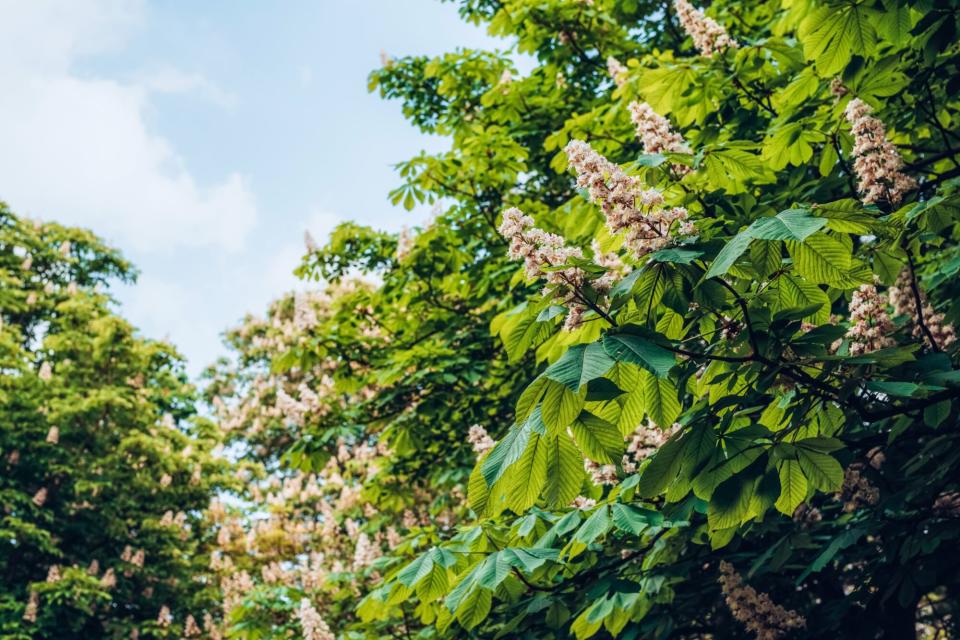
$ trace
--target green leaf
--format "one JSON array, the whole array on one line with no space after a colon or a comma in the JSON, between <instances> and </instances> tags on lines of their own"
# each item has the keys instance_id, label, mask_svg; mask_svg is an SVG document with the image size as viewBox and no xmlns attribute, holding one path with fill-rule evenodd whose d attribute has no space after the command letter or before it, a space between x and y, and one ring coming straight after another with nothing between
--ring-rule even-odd
<instances>
[{"instance_id":1,"label":"green leaf","mask_svg":"<svg viewBox=\"0 0 960 640\"><path fill-rule=\"evenodd\" d=\"M761 158L743 148L731 147L720 147L711 149L703 156L703 163L708 181L711 187L725 190L730 195L740 194L747 190L747 186L754 183L767 183L773 181L773 174Z\"/></svg>"},{"instance_id":2,"label":"green leaf","mask_svg":"<svg viewBox=\"0 0 960 640\"><path fill-rule=\"evenodd\" d=\"M548 385L548 380L542 376L538 376L521 394L517 402L515 413L517 422L526 420L538 405Z\"/></svg>"},{"instance_id":3,"label":"green leaf","mask_svg":"<svg viewBox=\"0 0 960 640\"><path fill-rule=\"evenodd\" d=\"M742 254L747 251L753 238L748 231L744 231L732 238L721 250L711 264L707 272L704 276L704 280L725 275Z\"/></svg>"},{"instance_id":4,"label":"green leaf","mask_svg":"<svg viewBox=\"0 0 960 640\"><path fill-rule=\"evenodd\" d=\"M645 408L652 421L666 429L675 422L681 411L681 407L676 386L667 378L658 378L645 371L641 371L641 378Z\"/></svg>"},{"instance_id":5,"label":"green leaf","mask_svg":"<svg viewBox=\"0 0 960 640\"><path fill-rule=\"evenodd\" d=\"M808 210L801 209L791 209L780 212L774 217L757 219L748 229L749 235L756 239L763 240L792 240L803 241L814 233L822 228L827 224L827 220L811 216Z\"/></svg>"},{"instance_id":6,"label":"green leaf","mask_svg":"<svg viewBox=\"0 0 960 640\"><path fill-rule=\"evenodd\" d=\"M544 490L544 498L551 508L561 508L570 505L579 492L582 485L584 474L582 458L570 437L565 433L561 433L554 436L547 436L546 447L547 454L546 465L547 480Z\"/></svg>"},{"instance_id":7,"label":"green leaf","mask_svg":"<svg viewBox=\"0 0 960 640\"><path fill-rule=\"evenodd\" d=\"M844 472L839 462L829 455L798 447L798 457L801 468L809 483L812 487L824 492L835 492L839 490L843 482Z\"/></svg>"},{"instance_id":8,"label":"green leaf","mask_svg":"<svg viewBox=\"0 0 960 640\"><path fill-rule=\"evenodd\" d=\"M515 464L509 467L504 477L507 483L508 491L508 504L513 511L519 514L524 512L536 503L547 481L547 451L548 447L543 437L538 434L533 433L523 454Z\"/></svg>"},{"instance_id":9,"label":"green leaf","mask_svg":"<svg viewBox=\"0 0 960 640\"><path fill-rule=\"evenodd\" d=\"M638 487L639 492L643 497L652 498L664 492L671 483L675 480L681 464L683 448L680 440L672 439L663 445L653 454L651 462L643 469Z\"/></svg>"},{"instance_id":10,"label":"green leaf","mask_svg":"<svg viewBox=\"0 0 960 640\"><path fill-rule=\"evenodd\" d=\"M638 536L647 528L653 526L660 526L664 521L663 515L658 512L653 510L620 503L614 503L611 507L614 525L619 529Z\"/></svg>"},{"instance_id":11,"label":"green leaf","mask_svg":"<svg viewBox=\"0 0 960 640\"><path fill-rule=\"evenodd\" d=\"M565 385L576 392L581 386L592 380L603 376L615 363L604 350L601 344L597 343L586 345L575 345L571 347L553 364L545 370L544 375L550 379Z\"/></svg>"},{"instance_id":12,"label":"green leaf","mask_svg":"<svg viewBox=\"0 0 960 640\"><path fill-rule=\"evenodd\" d=\"M528 442L532 433L545 434L545 428L542 421L539 407L533 411L528 419L521 424L515 425L510 429L505 437L489 452L481 465L482 472L488 486L492 486L496 481L500 479L507 468L519 459L527 447Z\"/></svg>"},{"instance_id":13,"label":"green leaf","mask_svg":"<svg viewBox=\"0 0 960 640\"><path fill-rule=\"evenodd\" d=\"M703 255L703 251L675 248L668 248L655 251L649 255L649 261L658 262L682 264L689 264Z\"/></svg>"},{"instance_id":14,"label":"green leaf","mask_svg":"<svg viewBox=\"0 0 960 640\"><path fill-rule=\"evenodd\" d=\"M853 288L865 282L863 278L859 277L852 260L850 249L838 240L822 234L816 234L801 242L787 240L787 248L794 261L796 271L807 280L816 284L825 284L841 288Z\"/></svg>"},{"instance_id":15,"label":"green leaf","mask_svg":"<svg viewBox=\"0 0 960 640\"><path fill-rule=\"evenodd\" d=\"M709 502L707 515L709 524L711 530L725 529L738 526L749 517L751 500L753 499L756 482L756 478L747 476L743 474L736 474L718 485L712 494Z\"/></svg>"},{"instance_id":16,"label":"green leaf","mask_svg":"<svg viewBox=\"0 0 960 640\"><path fill-rule=\"evenodd\" d=\"M599 537L606 534L612 528L612 522L610 518L609 507L604 504L596 509L592 515L580 526L574 536L574 540L586 544L590 544Z\"/></svg>"},{"instance_id":17,"label":"green leaf","mask_svg":"<svg viewBox=\"0 0 960 640\"><path fill-rule=\"evenodd\" d=\"M854 54L865 58L872 53L875 42L875 33L867 18L866 5L853 2L847 2L838 6L822 7L808 14L801 24L798 33L806 58L815 61L816 70L823 77L834 76L843 70Z\"/></svg>"},{"instance_id":18,"label":"green leaf","mask_svg":"<svg viewBox=\"0 0 960 640\"><path fill-rule=\"evenodd\" d=\"M885 394L890 396L907 397L911 397L923 387L915 383L909 382L887 381L870 381L865 384L867 389Z\"/></svg>"},{"instance_id":19,"label":"green leaf","mask_svg":"<svg viewBox=\"0 0 960 640\"><path fill-rule=\"evenodd\" d=\"M455 616L462 626L468 631L477 626L485 620L490 612L492 601L492 595L490 591L480 588L475 588L468 593L463 599L455 612Z\"/></svg>"},{"instance_id":20,"label":"green leaf","mask_svg":"<svg viewBox=\"0 0 960 640\"><path fill-rule=\"evenodd\" d=\"M625 447L623 437L618 427L584 410L571 427L574 438L581 451L590 459L601 463L614 464L620 461Z\"/></svg>"},{"instance_id":21,"label":"green leaf","mask_svg":"<svg viewBox=\"0 0 960 640\"><path fill-rule=\"evenodd\" d=\"M608 333L603 339L603 347L607 354L616 361L625 362L637 365L659 377L666 377L676 361L673 353L642 336L625 333Z\"/></svg>"},{"instance_id":22,"label":"green leaf","mask_svg":"<svg viewBox=\"0 0 960 640\"><path fill-rule=\"evenodd\" d=\"M807 480L803 473L799 461L792 459L786 459L779 465L780 495L775 504L777 510L786 515L791 516L806 497L807 489Z\"/></svg>"},{"instance_id":23,"label":"green leaf","mask_svg":"<svg viewBox=\"0 0 960 640\"><path fill-rule=\"evenodd\" d=\"M576 393L565 386L551 381L541 403L541 413L544 424L550 433L556 433L566 429L579 414L584 404L585 394Z\"/></svg>"},{"instance_id":24,"label":"green leaf","mask_svg":"<svg viewBox=\"0 0 960 640\"><path fill-rule=\"evenodd\" d=\"M489 452L479 459L472 469L468 482L468 504L473 511L479 514L485 511L489 495L489 488L482 472L482 466L485 459Z\"/></svg>"}]
</instances>

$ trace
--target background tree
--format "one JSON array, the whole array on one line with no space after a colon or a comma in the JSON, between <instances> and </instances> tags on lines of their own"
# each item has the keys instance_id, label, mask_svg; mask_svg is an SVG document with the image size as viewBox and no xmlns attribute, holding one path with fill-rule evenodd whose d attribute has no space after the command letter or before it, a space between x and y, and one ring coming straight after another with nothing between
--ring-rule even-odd
<instances>
[{"instance_id":1,"label":"background tree","mask_svg":"<svg viewBox=\"0 0 960 640\"><path fill-rule=\"evenodd\" d=\"M131 281L135 274L124 260L87 231L19 218L0 204L0 485L0 538L0 638L108 638L197 636L204 611L215 607L217 594L193 579L205 566L206 533L198 514L227 480L228 465L210 454L219 441L216 426L195 416L194 396L176 352L166 344L143 339L111 309L112 301L100 288L112 280Z\"/></svg>"}]
</instances>

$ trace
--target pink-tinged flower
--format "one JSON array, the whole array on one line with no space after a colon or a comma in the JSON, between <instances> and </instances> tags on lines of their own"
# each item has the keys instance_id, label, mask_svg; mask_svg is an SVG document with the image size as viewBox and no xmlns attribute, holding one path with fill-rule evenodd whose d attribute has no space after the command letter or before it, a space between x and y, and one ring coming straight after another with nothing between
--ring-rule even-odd
<instances>
[{"instance_id":1,"label":"pink-tinged flower","mask_svg":"<svg viewBox=\"0 0 960 640\"><path fill-rule=\"evenodd\" d=\"M28 602L23 615L23 620L29 623L33 623L36 622L38 612L39 600L39 594L31 590Z\"/></svg>"},{"instance_id":2,"label":"pink-tinged flower","mask_svg":"<svg viewBox=\"0 0 960 640\"><path fill-rule=\"evenodd\" d=\"M398 235L397 241L396 258L398 262L403 262L410 253L415 243L415 236L407 227L403 227Z\"/></svg>"},{"instance_id":3,"label":"pink-tinged flower","mask_svg":"<svg viewBox=\"0 0 960 640\"><path fill-rule=\"evenodd\" d=\"M600 464L588 459L584 459L584 468L594 484L612 486L618 484L619 478L617 471L616 466L612 464Z\"/></svg>"},{"instance_id":4,"label":"pink-tinged flower","mask_svg":"<svg viewBox=\"0 0 960 640\"><path fill-rule=\"evenodd\" d=\"M316 251L318 247L316 241L312 235L309 230L304 230L304 242L305 248L307 252L311 253Z\"/></svg>"},{"instance_id":5,"label":"pink-tinged flower","mask_svg":"<svg viewBox=\"0 0 960 640\"><path fill-rule=\"evenodd\" d=\"M845 336L851 340L849 348L850 355L857 356L894 346L895 342L889 335L895 330L895 326L887 310L887 298L878 293L875 285L861 285L858 290L853 293L850 305L850 319L851 325Z\"/></svg>"},{"instance_id":6,"label":"pink-tinged flower","mask_svg":"<svg viewBox=\"0 0 960 640\"><path fill-rule=\"evenodd\" d=\"M201 630L192 614L188 614L185 620L183 636L187 638L198 637L202 635L202 630Z\"/></svg>"},{"instance_id":7,"label":"pink-tinged flower","mask_svg":"<svg viewBox=\"0 0 960 640\"><path fill-rule=\"evenodd\" d=\"M572 140L565 149L570 164L577 173L577 187L587 190L591 200L600 206L607 219L607 226L612 234L624 232L624 246L638 259L669 244L677 226L687 219L687 210L681 207L665 208L662 194L654 189L644 189L637 179L626 174L621 168L598 153L587 142Z\"/></svg>"},{"instance_id":8,"label":"pink-tinged flower","mask_svg":"<svg viewBox=\"0 0 960 640\"><path fill-rule=\"evenodd\" d=\"M33 504L38 507L42 507L45 503L48 496L48 491L46 487L42 487L33 495L32 500Z\"/></svg>"},{"instance_id":9,"label":"pink-tinged flower","mask_svg":"<svg viewBox=\"0 0 960 640\"><path fill-rule=\"evenodd\" d=\"M714 20L706 16L686 0L674 0L674 7L681 25L693 41L695 46L703 56L709 57L728 48L735 48L739 46L737 42L730 37L724 28Z\"/></svg>"},{"instance_id":10,"label":"pink-tinged flower","mask_svg":"<svg viewBox=\"0 0 960 640\"><path fill-rule=\"evenodd\" d=\"M504 212L499 231L503 237L509 241L509 256L513 259L522 259L525 265L527 278L543 277L549 284L575 286L582 284L584 276L583 271L575 266L559 270L545 271L545 269L562 266L568 263L571 258L583 258L582 251L578 248L565 246L564 240L561 236L546 232L533 226L534 220L515 207Z\"/></svg>"},{"instance_id":11,"label":"pink-tinged flower","mask_svg":"<svg viewBox=\"0 0 960 640\"><path fill-rule=\"evenodd\" d=\"M668 120L654 111L648 103L635 101L629 105L632 121L636 127L636 133L644 148L644 152L648 154L671 153L690 153L690 149L684 141L681 135L673 130ZM685 171L690 169L685 166L681 165Z\"/></svg>"},{"instance_id":12,"label":"pink-tinged flower","mask_svg":"<svg viewBox=\"0 0 960 640\"><path fill-rule=\"evenodd\" d=\"M917 186L916 180L902 172L903 161L895 146L887 140L884 123L871 115L871 107L858 98L854 98L846 107L845 114L851 125L851 131L854 137L854 169L859 179L858 188L864 203L868 204L882 202L887 202L894 206L898 205L905 194Z\"/></svg>"},{"instance_id":13,"label":"pink-tinged flower","mask_svg":"<svg viewBox=\"0 0 960 640\"><path fill-rule=\"evenodd\" d=\"M116 584L117 579L113 568L108 568L100 580L100 585L108 589L113 588Z\"/></svg>"},{"instance_id":14,"label":"pink-tinged flower","mask_svg":"<svg viewBox=\"0 0 960 640\"><path fill-rule=\"evenodd\" d=\"M473 424L468 431L467 441L472 445L474 451L478 457L482 455L491 449L496 445L496 441L491 438L485 428L478 424Z\"/></svg>"},{"instance_id":15,"label":"pink-tinged flower","mask_svg":"<svg viewBox=\"0 0 960 640\"><path fill-rule=\"evenodd\" d=\"M591 246L593 253L593 262L598 265L607 269L607 272L590 284L599 292L606 292L610 290L614 284L632 271L632 267L626 264L621 260L620 256L613 252L604 252L601 247L599 242L595 239L591 242Z\"/></svg>"},{"instance_id":16,"label":"pink-tinged flower","mask_svg":"<svg viewBox=\"0 0 960 640\"><path fill-rule=\"evenodd\" d=\"M46 437L46 442L52 444L58 444L60 435L58 426L51 426Z\"/></svg>"},{"instance_id":17,"label":"pink-tinged flower","mask_svg":"<svg viewBox=\"0 0 960 640\"><path fill-rule=\"evenodd\" d=\"M160 610L156 621L158 625L162 628L168 628L173 621L173 616L168 606L163 604Z\"/></svg>"},{"instance_id":18,"label":"pink-tinged flower","mask_svg":"<svg viewBox=\"0 0 960 640\"><path fill-rule=\"evenodd\" d=\"M298 616L302 631L304 640L335 640L335 636L332 632L329 627L308 599L303 598L298 609Z\"/></svg>"},{"instance_id":19,"label":"pink-tinged flower","mask_svg":"<svg viewBox=\"0 0 960 640\"><path fill-rule=\"evenodd\" d=\"M586 497L581 495L578 495L571 504L571 506L577 509L584 510L590 509L596 506L596 500L591 498Z\"/></svg>"},{"instance_id":20,"label":"pink-tinged flower","mask_svg":"<svg viewBox=\"0 0 960 640\"><path fill-rule=\"evenodd\" d=\"M42 363L38 372L38 376L42 381L47 382L51 380L53 371L51 366L49 362L46 361Z\"/></svg>"},{"instance_id":21,"label":"pink-tinged flower","mask_svg":"<svg viewBox=\"0 0 960 640\"><path fill-rule=\"evenodd\" d=\"M622 87L626 82L628 78L628 69L614 57L611 56L606 59L607 70L608 74L618 87Z\"/></svg>"},{"instance_id":22,"label":"pink-tinged flower","mask_svg":"<svg viewBox=\"0 0 960 640\"><path fill-rule=\"evenodd\" d=\"M921 340L927 339L919 322L920 316L917 311L916 298L912 289L911 275L909 269L904 269L900 273L896 282L888 291L890 305L894 308L894 316L905 316L909 318L912 326L912 335ZM937 346L941 349L945 349L951 346L956 340L956 332L954 326L950 323L946 322L944 314L936 312L932 305L928 302L924 291L920 290L923 323L927 328Z\"/></svg>"},{"instance_id":23,"label":"pink-tinged flower","mask_svg":"<svg viewBox=\"0 0 960 640\"><path fill-rule=\"evenodd\" d=\"M783 637L792 631L805 628L807 621L795 611L786 609L774 603L768 594L758 592L752 587L744 584L743 579L730 563L721 560L719 581L727 604L734 618L742 623L759 638L766 640L775 640Z\"/></svg>"}]
</instances>

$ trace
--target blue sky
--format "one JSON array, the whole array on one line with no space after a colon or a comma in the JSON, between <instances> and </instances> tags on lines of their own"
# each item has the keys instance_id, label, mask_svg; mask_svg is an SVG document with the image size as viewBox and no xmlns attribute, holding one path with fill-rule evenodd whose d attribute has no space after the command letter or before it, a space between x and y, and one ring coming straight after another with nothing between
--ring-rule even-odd
<instances>
[{"instance_id":1,"label":"blue sky","mask_svg":"<svg viewBox=\"0 0 960 640\"><path fill-rule=\"evenodd\" d=\"M64 0L57 2L0 0L0 36L6 44L0 70L5 95L0 105L0 197L22 214L91 227L124 252L142 271L138 286L116 290L125 314L150 337L168 337L187 355L191 372L196 373L222 352L219 334L249 311L261 314L269 300L297 285L291 272L300 259L304 228L320 239L340 220L353 220L392 230L416 223L429 214L423 209L409 213L390 206L386 192L399 184L391 165L420 151L445 148L447 141L421 135L403 120L399 106L366 91L367 75L379 62L381 50L393 55L443 52L459 46L491 48L504 45L458 18L455 5L429 0L202 1Z\"/></svg>"}]
</instances>

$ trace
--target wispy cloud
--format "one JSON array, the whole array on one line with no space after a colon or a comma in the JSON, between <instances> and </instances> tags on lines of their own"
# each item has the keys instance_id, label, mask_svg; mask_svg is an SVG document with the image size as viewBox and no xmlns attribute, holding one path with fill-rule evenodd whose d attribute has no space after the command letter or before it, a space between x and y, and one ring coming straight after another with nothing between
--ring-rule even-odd
<instances>
[{"instance_id":1,"label":"wispy cloud","mask_svg":"<svg viewBox=\"0 0 960 640\"><path fill-rule=\"evenodd\" d=\"M164 251L180 246L209 246L232 250L241 248L257 217L257 207L248 179L235 171L207 184L197 181L172 143L149 128L145 115L153 95L159 92L197 92L220 107L231 106L234 99L199 75L166 68L127 82L77 75L72 68L81 57L122 47L142 20L143 4L133 1L16 2L9 0L0 3L0 38L8 47L0 67L5 99L0 100L0 146L7 151L0 156L0 196L20 212L93 227L116 243L146 251Z\"/></svg>"}]
</instances>

